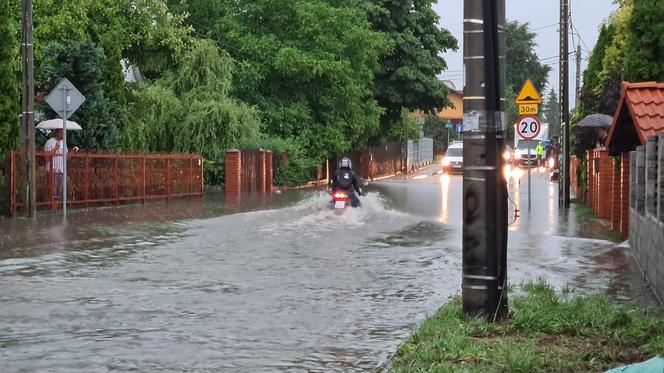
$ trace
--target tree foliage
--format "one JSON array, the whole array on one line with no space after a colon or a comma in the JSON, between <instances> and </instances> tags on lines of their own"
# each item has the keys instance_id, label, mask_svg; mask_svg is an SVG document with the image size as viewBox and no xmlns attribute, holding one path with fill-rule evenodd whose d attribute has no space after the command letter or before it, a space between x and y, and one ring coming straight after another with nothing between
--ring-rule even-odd
<instances>
[{"instance_id":1,"label":"tree foliage","mask_svg":"<svg viewBox=\"0 0 664 373\"><path fill-rule=\"evenodd\" d=\"M558 97L554 89L552 88L547 96L543 106L543 118L545 122L549 124L549 131L550 137L556 137L560 136L560 105Z\"/></svg>"},{"instance_id":2,"label":"tree foliage","mask_svg":"<svg viewBox=\"0 0 664 373\"><path fill-rule=\"evenodd\" d=\"M506 87L511 86L517 94L527 79L531 79L537 89L543 93L548 81L548 75L551 70L550 66L542 64L535 51L536 44L535 40L536 34L530 31L528 23L521 23L517 21L508 21L505 27L506 49Z\"/></svg>"},{"instance_id":3,"label":"tree foliage","mask_svg":"<svg viewBox=\"0 0 664 373\"><path fill-rule=\"evenodd\" d=\"M113 150L117 149L119 142L118 118L111 114L113 102L105 95L102 76L102 66L105 60L105 56L103 50L90 41L84 42L70 41L65 43L54 43L44 51L44 62L42 66L49 92L62 78L68 78L86 99L85 103L77 110L71 118L82 126L83 130L72 134L72 144L91 150ZM47 112L49 117L55 118L56 114L44 105L42 109Z\"/></svg>"},{"instance_id":4,"label":"tree foliage","mask_svg":"<svg viewBox=\"0 0 664 373\"><path fill-rule=\"evenodd\" d=\"M262 127L258 111L229 96L235 65L230 56L219 48L211 41L202 40L197 42L192 50L184 55L180 67L154 83L137 87L133 94L134 98L130 111L132 119L123 129L123 149L135 151L169 151L201 153L207 159L218 163L222 162L225 150L235 147L250 139L260 139ZM208 182L219 184L223 176L222 172L207 173Z\"/></svg>"},{"instance_id":5,"label":"tree foliage","mask_svg":"<svg viewBox=\"0 0 664 373\"><path fill-rule=\"evenodd\" d=\"M146 77L154 79L159 77L177 63L180 56L187 50L190 39L190 29L182 24L182 17L171 14L163 0L73 0L67 1L45 0L35 0L35 68L37 81L42 82L44 77L41 67L45 50L52 43L63 43L73 41L84 42L90 40L103 49L105 58L101 67L104 87L108 97L119 103L126 97L121 62L125 58L139 67Z\"/></svg>"},{"instance_id":6,"label":"tree foliage","mask_svg":"<svg viewBox=\"0 0 664 373\"><path fill-rule=\"evenodd\" d=\"M3 159L6 152L16 146L18 134L18 127L19 97L16 66L18 44L15 37L15 25L12 21L10 11L10 0L0 0L0 159Z\"/></svg>"},{"instance_id":7,"label":"tree foliage","mask_svg":"<svg viewBox=\"0 0 664 373\"><path fill-rule=\"evenodd\" d=\"M391 50L381 57L380 66L376 75L374 91L378 103L386 110L382 122L383 132L396 133L389 127L394 126L399 127L402 108L413 110L418 109L429 113L448 106L449 88L436 77L448 67L441 54L458 48L457 41L449 31L439 26L440 17L432 8L433 0L409 0L405 1L385 0L368 1L368 14L374 30L386 34L389 39Z\"/></svg>"},{"instance_id":8,"label":"tree foliage","mask_svg":"<svg viewBox=\"0 0 664 373\"><path fill-rule=\"evenodd\" d=\"M624 56L625 80L634 82L651 80L664 81L664 3L660 0L633 0L632 12L626 25L626 46Z\"/></svg>"}]
</instances>

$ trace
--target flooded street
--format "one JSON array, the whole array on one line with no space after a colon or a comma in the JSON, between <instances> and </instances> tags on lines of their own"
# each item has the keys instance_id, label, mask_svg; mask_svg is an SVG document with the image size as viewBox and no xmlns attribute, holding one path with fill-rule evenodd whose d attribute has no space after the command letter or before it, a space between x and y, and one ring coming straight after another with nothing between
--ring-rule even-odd
<instances>
[{"instance_id":1,"label":"flooded street","mask_svg":"<svg viewBox=\"0 0 664 373\"><path fill-rule=\"evenodd\" d=\"M2 372L41 371L65 372L130 371L371 371L381 366L420 321L460 291L461 265L461 176L421 174L414 180L395 179L372 184L363 208L338 216L325 209L328 197L321 191L299 191L225 201L222 197L73 212L65 226L60 217L42 216L37 222L4 219L0 234L0 357ZM540 175L534 177L533 211L527 213L525 187L511 186L511 197L522 215L510 226L509 279L511 283L542 277L557 286L572 286L584 292L603 292L621 300L653 301L640 285L629 255L609 242L582 238L573 212L561 217L557 209L557 185Z\"/></svg>"}]
</instances>

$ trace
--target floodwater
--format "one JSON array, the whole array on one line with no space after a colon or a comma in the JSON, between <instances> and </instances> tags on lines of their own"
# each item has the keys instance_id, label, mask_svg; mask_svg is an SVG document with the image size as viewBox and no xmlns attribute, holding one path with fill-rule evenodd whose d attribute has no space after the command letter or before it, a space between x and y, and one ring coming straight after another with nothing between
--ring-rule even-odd
<instances>
[{"instance_id":1,"label":"floodwater","mask_svg":"<svg viewBox=\"0 0 664 373\"><path fill-rule=\"evenodd\" d=\"M421 174L408 181L397 179L373 184L363 201L364 207L338 216L325 209L328 197L321 191L300 191L230 200L215 195L196 200L71 212L66 225L59 216L44 215L36 222L15 219L2 221L0 236L0 356L2 372L193 371L373 371L385 363L399 344L407 338L417 324L460 291L461 265L461 176ZM559 216L557 209L557 187L542 176L534 177L533 211L526 212L525 186L511 186L511 196L521 215L510 227L509 279L513 283L542 277L558 286L570 286L585 292L605 292L621 300L650 302L652 298L638 286L632 262L627 254L610 242L577 238L580 230L573 215Z\"/></svg>"}]
</instances>

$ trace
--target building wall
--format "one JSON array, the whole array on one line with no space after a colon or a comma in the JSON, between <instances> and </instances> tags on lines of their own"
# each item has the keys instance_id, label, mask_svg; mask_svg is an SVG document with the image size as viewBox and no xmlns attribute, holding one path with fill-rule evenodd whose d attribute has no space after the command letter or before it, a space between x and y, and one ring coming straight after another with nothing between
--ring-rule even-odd
<instances>
[{"instance_id":1,"label":"building wall","mask_svg":"<svg viewBox=\"0 0 664 373\"><path fill-rule=\"evenodd\" d=\"M442 119L449 119L454 122L463 119L463 96L457 92L453 92L448 95L448 98L454 106L454 108L446 108L442 110L442 111L438 113L438 117Z\"/></svg>"}]
</instances>

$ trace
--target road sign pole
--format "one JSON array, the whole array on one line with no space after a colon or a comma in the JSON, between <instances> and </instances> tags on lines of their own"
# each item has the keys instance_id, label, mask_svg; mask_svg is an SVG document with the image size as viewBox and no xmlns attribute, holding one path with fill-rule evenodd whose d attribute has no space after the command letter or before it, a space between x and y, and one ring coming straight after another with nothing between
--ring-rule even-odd
<instances>
[{"instance_id":1,"label":"road sign pole","mask_svg":"<svg viewBox=\"0 0 664 373\"><path fill-rule=\"evenodd\" d=\"M528 142L527 156L528 162L528 198L528 211L530 214L531 208L531 144L529 139Z\"/></svg>"},{"instance_id":2,"label":"road sign pole","mask_svg":"<svg viewBox=\"0 0 664 373\"><path fill-rule=\"evenodd\" d=\"M63 216L66 220L67 210L67 157L68 153L67 144L67 128L66 121L67 123L68 95L68 88L64 86L63 103L63 109L64 113L63 118L63 180L62 184L63 190L62 189L63 211Z\"/></svg>"}]
</instances>

